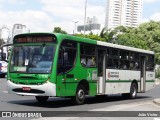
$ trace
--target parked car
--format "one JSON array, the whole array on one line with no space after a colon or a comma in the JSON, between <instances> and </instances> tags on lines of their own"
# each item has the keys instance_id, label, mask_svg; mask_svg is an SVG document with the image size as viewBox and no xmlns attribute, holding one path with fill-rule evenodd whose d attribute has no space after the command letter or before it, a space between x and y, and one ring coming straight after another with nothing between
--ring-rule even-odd
<instances>
[{"instance_id":1,"label":"parked car","mask_svg":"<svg viewBox=\"0 0 160 120\"><path fill-rule=\"evenodd\" d=\"M7 73L7 69L8 63L4 61L0 61L0 77L3 77L4 78Z\"/></svg>"}]
</instances>

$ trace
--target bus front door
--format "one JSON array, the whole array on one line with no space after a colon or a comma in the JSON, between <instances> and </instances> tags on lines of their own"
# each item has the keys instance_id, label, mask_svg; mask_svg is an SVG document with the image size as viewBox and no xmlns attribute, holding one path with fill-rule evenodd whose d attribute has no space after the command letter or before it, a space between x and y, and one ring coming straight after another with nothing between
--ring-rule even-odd
<instances>
[{"instance_id":1,"label":"bus front door","mask_svg":"<svg viewBox=\"0 0 160 120\"><path fill-rule=\"evenodd\" d=\"M145 56L141 56L140 59L140 70L141 68L140 72L141 70L140 79L140 92L145 92L146 82L146 67Z\"/></svg>"},{"instance_id":2,"label":"bus front door","mask_svg":"<svg viewBox=\"0 0 160 120\"><path fill-rule=\"evenodd\" d=\"M106 76L106 51L102 49L103 50L99 49L98 52L98 84L97 82L98 86L97 93L100 94L105 94L105 88L106 84L105 86Z\"/></svg>"}]
</instances>

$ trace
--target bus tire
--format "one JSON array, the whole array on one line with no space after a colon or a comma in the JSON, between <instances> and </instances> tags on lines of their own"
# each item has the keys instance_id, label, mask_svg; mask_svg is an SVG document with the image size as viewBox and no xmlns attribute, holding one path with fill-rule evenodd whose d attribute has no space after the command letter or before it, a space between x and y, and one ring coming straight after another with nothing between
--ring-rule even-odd
<instances>
[{"instance_id":1,"label":"bus tire","mask_svg":"<svg viewBox=\"0 0 160 120\"><path fill-rule=\"evenodd\" d=\"M130 89L130 93L123 93L122 96L123 98L128 99L135 99L137 95L138 88L136 83L132 83Z\"/></svg>"},{"instance_id":2,"label":"bus tire","mask_svg":"<svg viewBox=\"0 0 160 120\"><path fill-rule=\"evenodd\" d=\"M138 88L137 84L133 82L131 85L130 90L130 99L135 99L137 95L138 89Z\"/></svg>"},{"instance_id":3,"label":"bus tire","mask_svg":"<svg viewBox=\"0 0 160 120\"><path fill-rule=\"evenodd\" d=\"M80 85L77 87L76 94L74 97L72 97L73 102L78 105L80 105L84 104L86 92L85 89L85 87L81 85Z\"/></svg>"},{"instance_id":4,"label":"bus tire","mask_svg":"<svg viewBox=\"0 0 160 120\"><path fill-rule=\"evenodd\" d=\"M36 100L40 103L43 103L47 101L49 97L47 96L35 96Z\"/></svg>"}]
</instances>

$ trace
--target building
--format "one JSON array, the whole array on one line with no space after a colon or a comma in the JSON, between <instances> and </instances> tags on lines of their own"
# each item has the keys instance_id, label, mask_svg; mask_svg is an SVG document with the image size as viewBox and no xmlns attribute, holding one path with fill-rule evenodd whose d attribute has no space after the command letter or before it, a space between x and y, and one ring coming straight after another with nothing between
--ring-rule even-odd
<instances>
[{"instance_id":1,"label":"building","mask_svg":"<svg viewBox=\"0 0 160 120\"><path fill-rule=\"evenodd\" d=\"M91 32L95 34L98 34L100 30L101 25L98 23L98 18L94 16L92 17L94 18L87 17L86 26L85 24L85 29L86 33L90 33ZM84 25L79 25L77 28L77 30L78 32L83 33L84 31Z\"/></svg>"},{"instance_id":2,"label":"building","mask_svg":"<svg viewBox=\"0 0 160 120\"><path fill-rule=\"evenodd\" d=\"M105 17L105 27L108 29L112 29L119 26L133 27L137 27L140 24L142 17L143 4L143 0L107 0L106 19Z\"/></svg>"},{"instance_id":3,"label":"building","mask_svg":"<svg viewBox=\"0 0 160 120\"><path fill-rule=\"evenodd\" d=\"M15 35L23 33L28 32L26 25L20 24L14 24L12 30L12 39Z\"/></svg>"}]
</instances>

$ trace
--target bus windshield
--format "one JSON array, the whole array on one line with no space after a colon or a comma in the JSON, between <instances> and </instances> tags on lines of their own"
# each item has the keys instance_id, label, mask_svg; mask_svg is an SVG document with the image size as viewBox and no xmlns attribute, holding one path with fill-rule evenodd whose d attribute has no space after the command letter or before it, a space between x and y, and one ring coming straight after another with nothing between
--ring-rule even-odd
<instances>
[{"instance_id":1,"label":"bus windshield","mask_svg":"<svg viewBox=\"0 0 160 120\"><path fill-rule=\"evenodd\" d=\"M30 73L51 73L51 69L54 55L55 47L55 46L44 45L40 45L38 46L15 46L13 49L12 55L10 68L10 72Z\"/></svg>"}]
</instances>

